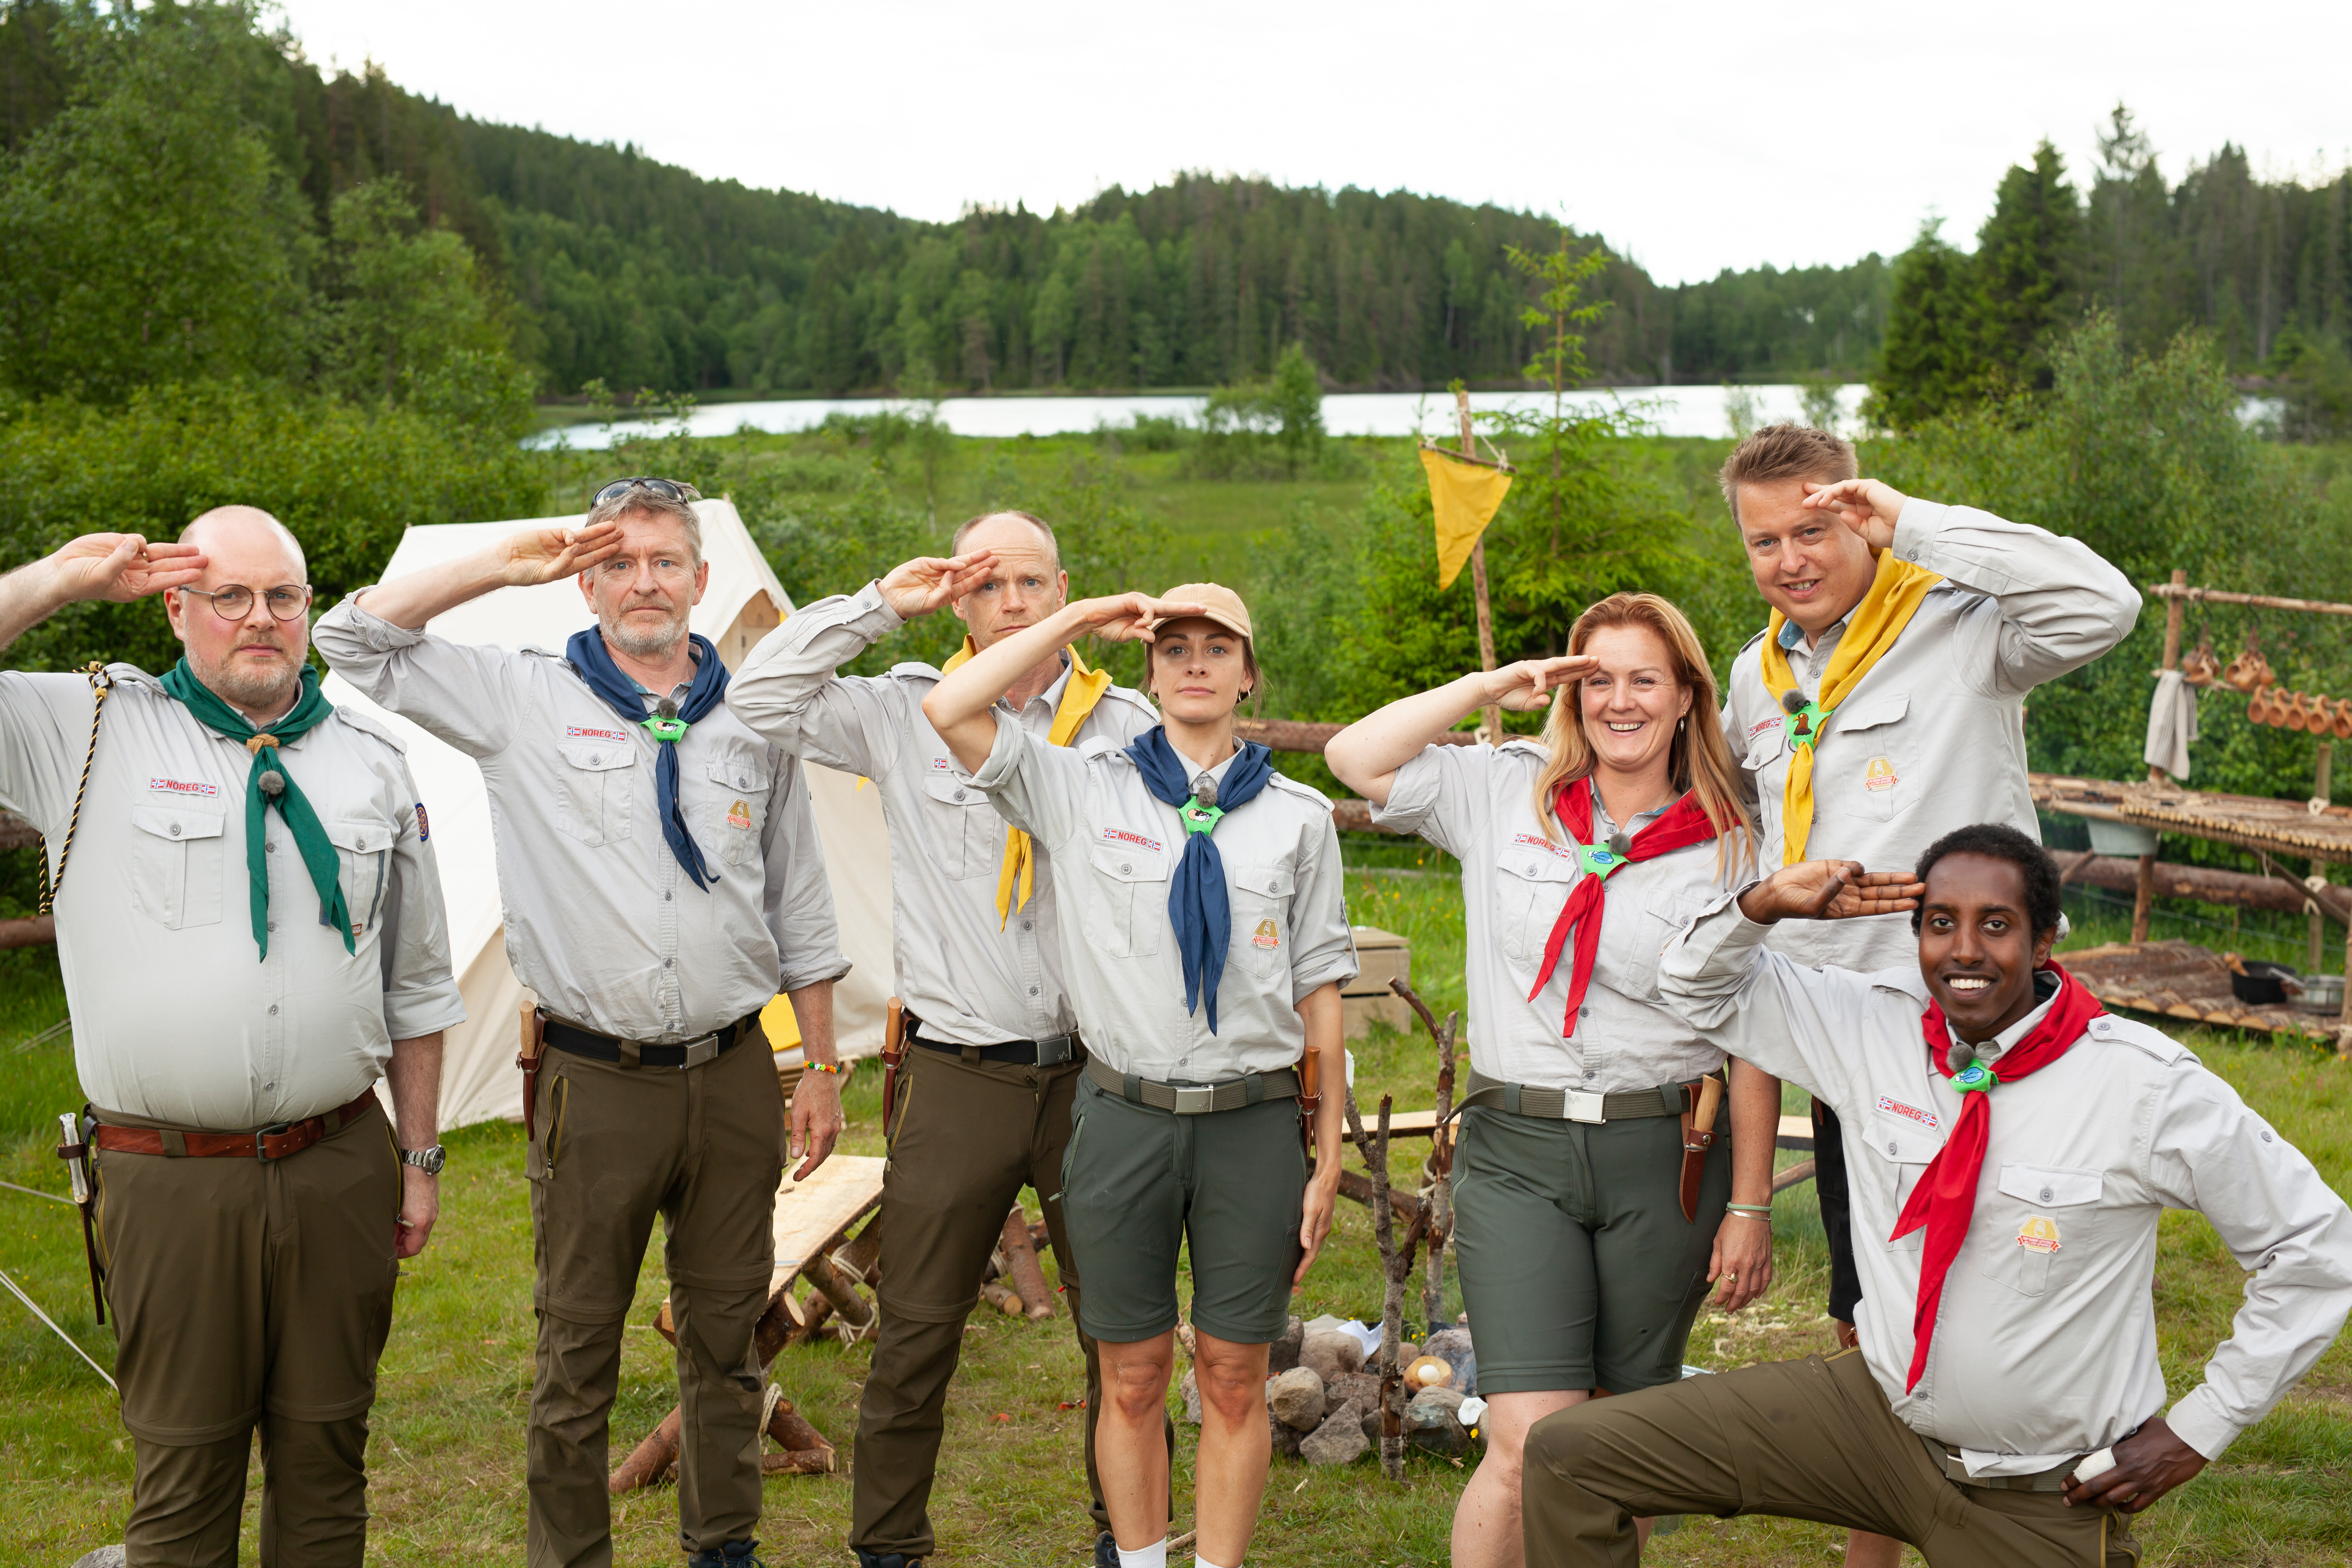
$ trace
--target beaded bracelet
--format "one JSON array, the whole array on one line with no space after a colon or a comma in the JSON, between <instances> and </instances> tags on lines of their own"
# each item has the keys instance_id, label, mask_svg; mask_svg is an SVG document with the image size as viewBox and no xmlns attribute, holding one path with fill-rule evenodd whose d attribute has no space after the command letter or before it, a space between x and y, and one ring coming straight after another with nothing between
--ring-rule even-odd
<instances>
[{"instance_id":1,"label":"beaded bracelet","mask_svg":"<svg viewBox=\"0 0 2352 1568\"><path fill-rule=\"evenodd\" d=\"M845 1070L840 1063L827 1063L808 1061L803 1064L808 1070L838 1076Z\"/></svg>"}]
</instances>

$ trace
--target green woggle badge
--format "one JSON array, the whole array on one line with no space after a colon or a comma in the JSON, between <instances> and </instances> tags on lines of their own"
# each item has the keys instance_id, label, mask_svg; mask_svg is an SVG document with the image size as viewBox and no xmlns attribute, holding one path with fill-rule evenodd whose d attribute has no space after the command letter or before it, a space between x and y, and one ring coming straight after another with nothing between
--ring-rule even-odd
<instances>
[{"instance_id":1,"label":"green woggle badge","mask_svg":"<svg viewBox=\"0 0 2352 1568\"><path fill-rule=\"evenodd\" d=\"M1793 687L1780 697L1780 705L1789 716L1788 736L1791 744L1811 749L1814 746L1826 716L1817 701L1805 700L1801 690Z\"/></svg>"},{"instance_id":2,"label":"green woggle badge","mask_svg":"<svg viewBox=\"0 0 2352 1568\"><path fill-rule=\"evenodd\" d=\"M1961 1092L1989 1092L1998 1080L1982 1060L1972 1058L1967 1067L1950 1077L1949 1082L1956 1090Z\"/></svg>"},{"instance_id":3,"label":"green woggle badge","mask_svg":"<svg viewBox=\"0 0 2352 1568\"><path fill-rule=\"evenodd\" d=\"M641 721L658 742L676 743L688 733L690 727L688 721L671 714L656 714Z\"/></svg>"},{"instance_id":4,"label":"green woggle badge","mask_svg":"<svg viewBox=\"0 0 2352 1568\"><path fill-rule=\"evenodd\" d=\"M1580 845L1580 859L1584 870L1590 875L1603 879L1630 862L1625 856L1607 843Z\"/></svg>"}]
</instances>

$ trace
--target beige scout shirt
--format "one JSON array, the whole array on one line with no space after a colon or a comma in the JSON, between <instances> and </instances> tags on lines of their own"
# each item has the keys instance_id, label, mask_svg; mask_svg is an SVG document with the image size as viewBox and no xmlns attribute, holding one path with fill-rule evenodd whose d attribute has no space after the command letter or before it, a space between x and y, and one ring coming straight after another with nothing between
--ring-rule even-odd
<instances>
[{"instance_id":1,"label":"beige scout shirt","mask_svg":"<svg viewBox=\"0 0 2352 1568\"><path fill-rule=\"evenodd\" d=\"M2158 1216L2167 1207L2201 1211L2249 1277L2231 1336L2211 1353L2202 1384L2173 1405L2167 1420L2183 1441L2210 1459L2266 1414L2333 1342L2352 1307L2352 1214L2308 1162L2179 1043L2146 1024L2102 1015L2063 1057L1991 1093L1990 1141L1971 1226L1946 1278L1931 1354L1916 1392L1905 1394L1924 1233L1889 1241L1906 1199L1960 1113L1961 1098L1929 1065L1920 1021L1930 998L1916 963L1871 974L1801 965L1762 948L1767 928L1748 921L1728 896L1664 954L1660 983L1668 1001L1728 1052L1804 1087L1835 1109L1843 1126L1863 1296L1855 1323L1867 1362L1899 1417L1916 1431L1966 1450L1972 1474L2026 1475L2113 1444L2162 1409L2168 1394L2158 1358L2152 1291ZM2021 1026L1981 1052L1992 1060L2026 1033Z\"/></svg>"},{"instance_id":2,"label":"beige scout shirt","mask_svg":"<svg viewBox=\"0 0 2352 1568\"><path fill-rule=\"evenodd\" d=\"M1020 725L999 722L992 753L972 780L1005 816L1055 851L1073 919L1059 925L1060 948L1073 1005L1089 1052L1117 1070L1160 1081L1202 1084L1294 1066L1307 1047L1297 1004L1326 983L1350 979L1360 973L1345 910L1343 869L1328 800L1276 772L1253 801L1223 816L1213 828L1227 882L1233 926L1218 995L1218 1032L1210 1034L1204 1005L1186 1012L1182 967L1168 908L1173 871L1186 843L1179 811L1152 796L1123 747L1097 739L1073 750L1048 746ZM1221 783L1230 760L1205 773Z\"/></svg>"},{"instance_id":3,"label":"beige scout shirt","mask_svg":"<svg viewBox=\"0 0 2352 1568\"><path fill-rule=\"evenodd\" d=\"M1900 511L1893 546L1895 555L1942 575L1894 647L1838 704L1815 754L1809 858L1857 859L1873 870L1910 869L1926 847L1953 828L1981 822L2007 823L2039 839L2038 821L2028 786L2022 710L2029 691L2103 655L2133 629L2141 600L2127 580L2082 542L1976 510L1910 498ZM1789 763L1784 715L1761 680L1760 635L1735 657L1721 722L1746 784L1756 794L1763 868L1782 864L1784 794ZM1916 951L1906 915L1858 921L1781 923L1771 946L1802 961L1869 970L1914 963ZM1847 626L1841 620L1809 651L1791 622L1783 641L1793 677L1811 699Z\"/></svg>"},{"instance_id":4,"label":"beige scout shirt","mask_svg":"<svg viewBox=\"0 0 2352 1568\"><path fill-rule=\"evenodd\" d=\"M722 706L697 722L677 744L683 813L718 881L706 890L687 877L660 830L655 774L658 742L614 712L554 653L460 645L393 625L346 599L318 622L313 637L329 664L362 691L474 758L482 770L491 812L509 963L549 1012L599 1032L651 1044L694 1038L761 1008L778 993L845 974L821 843L796 763L751 733Z\"/></svg>"},{"instance_id":5,"label":"beige scout shirt","mask_svg":"<svg viewBox=\"0 0 2352 1568\"><path fill-rule=\"evenodd\" d=\"M1398 770L1385 807L1375 810L1374 820L1395 831L1415 833L1460 861L1467 924L1466 974L1471 1061L1480 1073L1500 1081L1605 1094L1687 1081L1723 1064L1724 1055L1664 1005L1654 984L1659 954L1665 942L1721 892L1716 842L1695 845L1620 869L1610 878L1594 968L1574 1037L1561 1037L1573 967L1572 943L1565 948L1546 989L1528 1001L1553 925L1582 870L1576 846L1557 826L1548 842L1531 793L1547 760L1543 747L1522 739L1499 747L1431 745ZM1602 843L1616 830L1595 794L1591 833ZM1637 816L1628 831L1638 834L1655 813Z\"/></svg>"},{"instance_id":6,"label":"beige scout shirt","mask_svg":"<svg viewBox=\"0 0 2352 1568\"><path fill-rule=\"evenodd\" d=\"M1060 909L1049 848L1035 843L1031 898L1004 920L995 905L1007 828L921 712L921 700L943 676L930 664L903 663L880 677L838 678L834 671L904 623L871 583L856 595L829 597L803 606L752 650L729 687L728 704L745 723L791 754L867 778L878 792L891 847L894 948L898 991L929 1038L977 1047L1068 1033L1076 1025L1058 953ZM1099 739L1119 748L1158 722L1157 713L1139 694L1116 685L1103 692L1072 743ZM1017 713L1000 700L993 711L1045 741L1069 679L1065 674Z\"/></svg>"},{"instance_id":7,"label":"beige scout shirt","mask_svg":"<svg viewBox=\"0 0 2352 1568\"><path fill-rule=\"evenodd\" d=\"M286 767L314 807L339 854L343 898L360 931L348 954L340 931L320 924L319 895L280 816L264 815L271 937L265 960L251 931L245 812L251 758L244 745L203 725L151 675L117 664L55 918L82 1090L99 1109L200 1129L235 1131L306 1118L352 1100L383 1076L394 1040L430 1034L463 1022L428 823L397 741L368 718L343 710L282 747ZM0 799L46 835L52 865L63 846L90 732L92 689L82 675L0 673Z\"/></svg>"}]
</instances>

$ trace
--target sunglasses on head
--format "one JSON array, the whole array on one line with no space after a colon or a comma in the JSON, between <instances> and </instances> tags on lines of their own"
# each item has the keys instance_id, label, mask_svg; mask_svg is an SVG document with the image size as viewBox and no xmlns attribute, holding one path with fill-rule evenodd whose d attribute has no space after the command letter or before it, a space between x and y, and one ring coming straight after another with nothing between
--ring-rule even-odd
<instances>
[{"instance_id":1,"label":"sunglasses on head","mask_svg":"<svg viewBox=\"0 0 2352 1568\"><path fill-rule=\"evenodd\" d=\"M613 480L596 492L591 505L601 505L625 496L634 489L641 489L663 499L677 501L690 501L701 499L698 490L692 486L657 477L634 476Z\"/></svg>"}]
</instances>

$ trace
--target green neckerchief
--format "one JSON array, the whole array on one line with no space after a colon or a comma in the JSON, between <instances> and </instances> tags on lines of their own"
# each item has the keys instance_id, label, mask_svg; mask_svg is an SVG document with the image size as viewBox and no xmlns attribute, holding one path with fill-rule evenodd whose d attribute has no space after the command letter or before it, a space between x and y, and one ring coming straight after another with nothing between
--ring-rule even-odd
<instances>
[{"instance_id":1,"label":"green neckerchief","mask_svg":"<svg viewBox=\"0 0 2352 1568\"><path fill-rule=\"evenodd\" d=\"M301 695L290 711L262 732L197 679L184 658L160 679L165 691L182 702L197 720L220 733L245 743L254 758L247 780L245 823L252 933L265 959L268 943L269 886L266 858L265 810L274 806L286 823L321 901L320 923L338 930L348 952L355 952L354 937L341 884L339 854L304 794L285 769L278 747L300 736L332 715L334 706L321 695L317 671L306 665L301 673Z\"/></svg>"}]
</instances>

